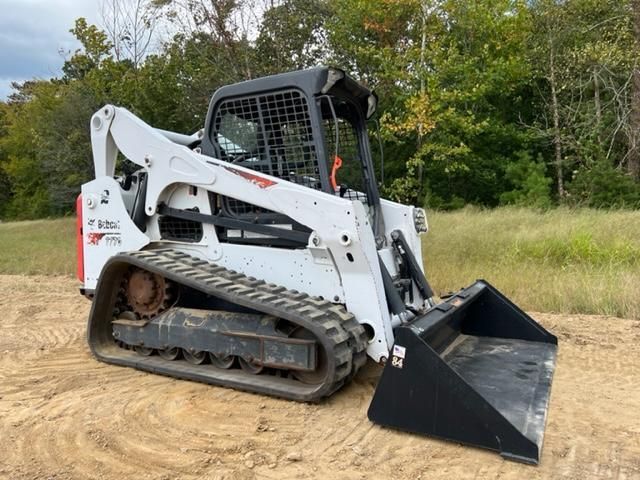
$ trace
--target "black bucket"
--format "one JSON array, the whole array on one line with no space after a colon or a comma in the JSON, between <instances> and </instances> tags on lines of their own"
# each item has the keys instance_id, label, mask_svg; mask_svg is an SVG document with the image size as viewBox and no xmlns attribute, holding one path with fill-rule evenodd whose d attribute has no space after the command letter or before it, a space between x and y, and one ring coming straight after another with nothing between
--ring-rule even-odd
<instances>
[{"instance_id":1,"label":"black bucket","mask_svg":"<svg viewBox=\"0 0 640 480\"><path fill-rule=\"evenodd\" d=\"M542 445L552 378L557 350L557 339L484 280L479 280L408 324L395 329L395 344L378 384L368 412L369 419L378 424L417 433L435 436L497 451L505 458L533 464L538 464Z\"/></svg>"}]
</instances>

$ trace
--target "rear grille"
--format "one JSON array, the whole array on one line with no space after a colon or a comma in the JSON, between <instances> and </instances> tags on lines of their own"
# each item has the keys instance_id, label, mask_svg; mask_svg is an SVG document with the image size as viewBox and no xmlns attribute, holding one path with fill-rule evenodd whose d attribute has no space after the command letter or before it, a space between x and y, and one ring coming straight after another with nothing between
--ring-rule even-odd
<instances>
[{"instance_id":1,"label":"rear grille","mask_svg":"<svg viewBox=\"0 0 640 480\"><path fill-rule=\"evenodd\" d=\"M201 241L203 236L203 230L202 223L190 220L182 219L170 216L161 216L158 221L161 238L165 240L179 241L196 243Z\"/></svg>"}]
</instances>

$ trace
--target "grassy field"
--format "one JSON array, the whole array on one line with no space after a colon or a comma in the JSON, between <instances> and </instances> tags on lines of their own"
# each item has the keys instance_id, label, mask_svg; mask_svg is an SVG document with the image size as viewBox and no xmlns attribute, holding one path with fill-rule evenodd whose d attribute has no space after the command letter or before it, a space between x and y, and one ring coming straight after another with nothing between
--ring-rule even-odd
<instances>
[{"instance_id":1,"label":"grassy field","mask_svg":"<svg viewBox=\"0 0 640 480\"><path fill-rule=\"evenodd\" d=\"M75 218L62 218L61 219L0 223L0 273L7 274L49 274L74 275L76 266L75 237Z\"/></svg>"},{"instance_id":2,"label":"grassy field","mask_svg":"<svg viewBox=\"0 0 640 480\"><path fill-rule=\"evenodd\" d=\"M544 213L530 210L501 208L493 210L466 209L450 213L433 213L429 216L430 232L423 239L423 253L427 274L435 290L440 293L466 286L475 279L484 278L526 310L550 312L605 314L628 318L640 319L640 212L555 209Z\"/></svg>"},{"instance_id":3,"label":"grassy field","mask_svg":"<svg viewBox=\"0 0 640 480\"><path fill-rule=\"evenodd\" d=\"M468 208L451 213L433 212L429 214L430 232L424 237L423 250L427 274L436 292L442 293L468 285L477 278L486 279L527 311L607 314L621 317L640 319L640 212L607 212L603 211L558 209L547 212L505 208L486 211ZM75 239L73 218L0 224L0 274L52 274L73 275L75 271Z\"/></svg>"}]
</instances>

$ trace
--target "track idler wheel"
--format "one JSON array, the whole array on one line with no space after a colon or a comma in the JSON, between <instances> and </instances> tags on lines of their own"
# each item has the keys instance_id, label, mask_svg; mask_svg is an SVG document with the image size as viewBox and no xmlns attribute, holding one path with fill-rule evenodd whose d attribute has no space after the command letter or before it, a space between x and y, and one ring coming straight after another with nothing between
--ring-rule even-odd
<instances>
[{"instance_id":1,"label":"track idler wheel","mask_svg":"<svg viewBox=\"0 0 640 480\"><path fill-rule=\"evenodd\" d=\"M228 369L232 368L235 363L235 356L231 355L223 356L225 355L217 355L211 352L210 351L209 356L212 365L218 368L224 369Z\"/></svg>"},{"instance_id":2,"label":"track idler wheel","mask_svg":"<svg viewBox=\"0 0 640 480\"><path fill-rule=\"evenodd\" d=\"M185 360L189 363L193 365L200 365L206 362L208 357L207 352L203 351L195 351L191 352L186 349L182 349L182 353Z\"/></svg>"}]
</instances>

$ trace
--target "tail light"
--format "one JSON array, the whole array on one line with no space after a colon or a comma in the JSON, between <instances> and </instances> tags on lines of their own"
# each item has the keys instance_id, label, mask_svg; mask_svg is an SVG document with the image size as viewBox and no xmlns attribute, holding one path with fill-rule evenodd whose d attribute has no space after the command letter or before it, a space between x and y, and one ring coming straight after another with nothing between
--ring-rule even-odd
<instances>
[{"instance_id":1,"label":"tail light","mask_svg":"<svg viewBox=\"0 0 640 480\"><path fill-rule=\"evenodd\" d=\"M77 261L77 276L80 281L84 283L84 260L83 237L83 228L82 205L82 196L81 194L77 196L76 205L76 239L77 245L76 244Z\"/></svg>"}]
</instances>

